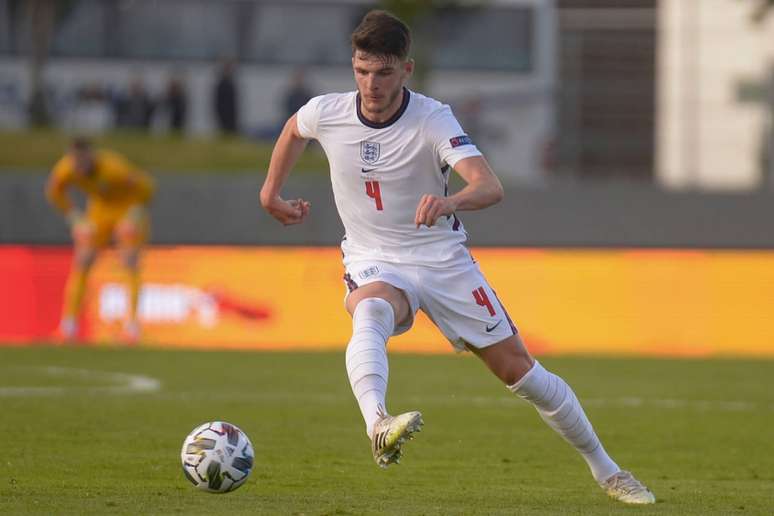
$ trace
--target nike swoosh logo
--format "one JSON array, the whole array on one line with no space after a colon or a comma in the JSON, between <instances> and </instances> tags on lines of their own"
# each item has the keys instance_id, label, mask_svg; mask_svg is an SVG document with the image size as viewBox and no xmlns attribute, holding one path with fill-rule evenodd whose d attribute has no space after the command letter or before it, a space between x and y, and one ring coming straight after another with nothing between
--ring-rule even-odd
<instances>
[{"instance_id":1,"label":"nike swoosh logo","mask_svg":"<svg viewBox=\"0 0 774 516\"><path fill-rule=\"evenodd\" d=\"M487 325L486 328L485 327L487 333L489 333L496 329L502 321L502 319L500 319L497 323L492 326L491 327Z\"/></svg>"},{"instance_id":2,"label":"nike swoosh logo","mask_svg":"<svg viewBox=\"0 0 774 516\"><path fill-rule=\"evenodd\" d=\"M361 168L361 172L363 173L367 173L377 169L373 168L371 169Z\"/></svg>"}]
</instances>

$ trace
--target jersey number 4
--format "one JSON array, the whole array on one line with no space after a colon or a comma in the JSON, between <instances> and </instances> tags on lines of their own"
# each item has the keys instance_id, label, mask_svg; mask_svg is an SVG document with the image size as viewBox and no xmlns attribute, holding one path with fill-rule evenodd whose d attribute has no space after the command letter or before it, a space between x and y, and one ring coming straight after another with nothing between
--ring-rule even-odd
<instances>
[{"instance_id":1,"label":"jersey number 4","mask_svg":"<svg viewBox=\"0 0 774 516\"><path fill-rule=\"evenodd\" d=\"M365 181L366 194L374 200L378 211L382 211L383 207L381 195L379 181Z\"/></svg>"},{"instance_id":2,"label":"jersey number 4","mask_svg":"<svg viewBox=\"0 0 774 516\"><path fill-rule=\"evenodd\" d=\"M490 301L486 292L483 287L478 287L476 290L472 291L473 296L478 306L486 307L488 311L490 316L495 316L495 311Z\"/></svg>"}]
</instances>

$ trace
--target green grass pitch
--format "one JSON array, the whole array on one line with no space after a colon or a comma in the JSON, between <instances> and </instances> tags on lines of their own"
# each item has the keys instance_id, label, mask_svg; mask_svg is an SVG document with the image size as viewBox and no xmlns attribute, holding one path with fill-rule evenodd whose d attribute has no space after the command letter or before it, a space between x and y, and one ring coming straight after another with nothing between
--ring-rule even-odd
<instances>
[{"instance_id":1,"label":"green grass pitch","mask_svg":"<svg viewBox=\"0 0 774 516\"><path fill-rule=\"evenodd\" d=\"M394 412L416 409L423 411L426 429L407 445L402 463L383 471L376 467L344 372L343 353L270 353L169 351L111 348L58 348L41 346L24 348L0 347L0 464L0 514L264 514L268 515L455 514L771 514L774 510L774 362L765 360L678 360L546 357L542 363L572 384L611 455L651 487L660 501L653 507L628 507L609 500L593 482L584 463L567 444L545 426L531 407L513 398L474 357L391 355L389 408ZM256 450L256 464L249 482L232 494L214 495L195 490L183 476L178 453L185 435L200 422L218 419L235 423L248 433Z\"/></svg>"}]
</instances>

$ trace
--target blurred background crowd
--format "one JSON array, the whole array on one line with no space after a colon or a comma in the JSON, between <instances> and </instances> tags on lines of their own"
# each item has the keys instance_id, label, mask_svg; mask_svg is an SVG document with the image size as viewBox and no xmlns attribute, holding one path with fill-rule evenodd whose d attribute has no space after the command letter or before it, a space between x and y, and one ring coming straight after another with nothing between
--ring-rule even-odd
<instances>
[{"instance_id":1,"label":"blurred background crowd","mask_svg":"<svg viewBox=\"0 0 774 516\"><path fill-rule=\"evenodd\" d=\"M0 131L21 131L40 126L98 134L121 129L201 138L223 134L270 142L288 116L314 94L352 89L348 34L365 11L377 4L397 12L415 28L414 55L419 67L411 87L449 103L462 123L508 184L536 185L565 180L626 179L673 189L749 191L774 188L773 132L774 104L774 14L771 0L483 0L479 2L384 1L176 0L0 0Z\"/></svg>"}]
</instances>

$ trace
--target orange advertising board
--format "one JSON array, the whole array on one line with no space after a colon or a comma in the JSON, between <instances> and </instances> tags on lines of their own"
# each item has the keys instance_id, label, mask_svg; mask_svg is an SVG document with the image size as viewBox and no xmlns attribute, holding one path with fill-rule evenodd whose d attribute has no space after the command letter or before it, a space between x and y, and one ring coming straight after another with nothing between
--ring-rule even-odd
<instances>
[{"instance_id":1,"label":"orange advertising board","mask_svg":"<svg viewBox=\"0 0 774 516\"><path fill-rule=\"evenodd\" d=\"M343 305L345 290L340 250L332 248L248 248L226 247L192 248L151 249L143 259L143 283L139 311L143 326L144 341L167 346L288 349L319 349L344 347L350 337L351 321ZM111 256L101 262L94 272L90 288L93 293L87 307L87 318L92 321L92 337L98 341L110 340L118 336L126 311L127 293L116 257ZM420 322L408 339L395 340L394 348L424 351L446 351L441 335L428 323Z\"/></svg>"},{"instance_id":2,"label":"orange advertising board","mask_svg":"<svg viewBox=\"0 0 774 516\"><path fill-rule=\"evenodd\" d=\"M473 249L476 259L533 352L673 355L774 355L774 251L590 250L506 249ZM343 349L350 336L351 322L343 307L344 288L340 250L333 248L250 247L170 247L149 249L144 256L140 315L143 326L143 343L162 346L273 349ZM37 282L63 283L65 278L39 272L49 270L35 248L0 247L0 280L12 286L0 294L0 307L5 303L14 314L14 321L0 319L0 341L43 340L41 324L20 324L27 313L40 319L41 306L61 303L61 284L42 289ZM100 258L90 278L83 323L85 339L96 343L116 340L127 311L127 292L118 256L109 251ZM391 350L422 352L451 352L451 347L426 317L420 315L411 331L390 341ZM56 262L56 271L62 271L62 252L45 250ZM20 266L18 261L35 259L34 266ZM55 318L47 316L44 323L51 327Z\"/></svg>"}]
</instances>

